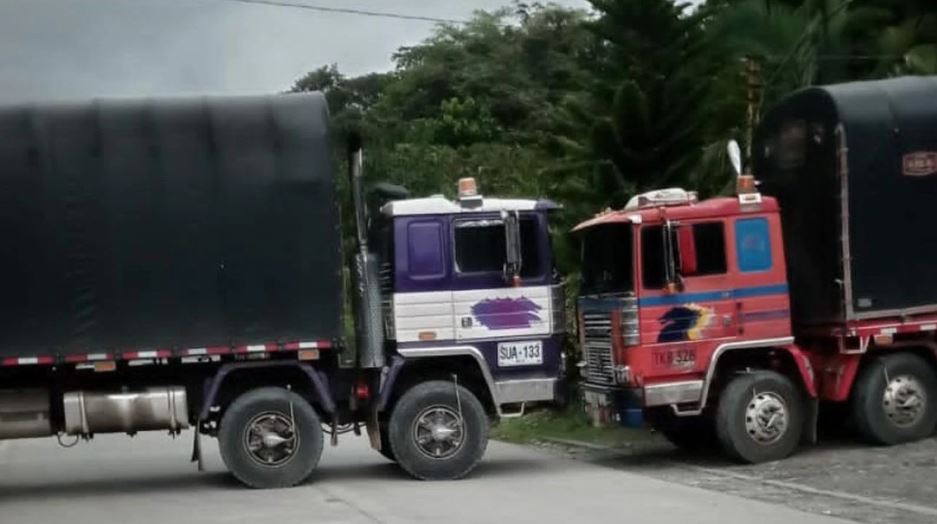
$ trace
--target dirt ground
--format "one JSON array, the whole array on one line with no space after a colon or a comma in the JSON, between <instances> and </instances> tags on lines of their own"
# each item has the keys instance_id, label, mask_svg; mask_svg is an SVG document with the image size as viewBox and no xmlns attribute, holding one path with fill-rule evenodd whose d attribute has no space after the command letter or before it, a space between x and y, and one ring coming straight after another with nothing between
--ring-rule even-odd
<instances>
[{"instance_id":1,"label":"dirt ground","mask_svg":"<svg viewBox=\"0 0 937 524\"><path fill-rule=\"evenodd\" d=\"M758 465L740 465L726 461L716 451L690 452L679 451L658 437L630 447L612 449L588 444L578 446L569 441L540 441L540 446L575 459L683 484L789 506L809 512L874 524L886 523L931 524L937 522L937 439L931 438L920 442L892 447L871 447L846 437L826 437L820 445L802 447L796 455L782 461Z\"/></svg>"}]
</instances>

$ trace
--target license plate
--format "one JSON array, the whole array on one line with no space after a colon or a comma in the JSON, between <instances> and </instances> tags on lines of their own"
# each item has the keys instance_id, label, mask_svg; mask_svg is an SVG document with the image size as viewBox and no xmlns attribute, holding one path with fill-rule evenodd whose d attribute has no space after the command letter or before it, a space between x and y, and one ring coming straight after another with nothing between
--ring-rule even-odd
<instances>
[{"instance_id":1,"label":"license plate","mask_svg":"<svg viewBox=\"0 0 937 524\"><path fill-rule=\"evenodd\" d=\"M520 341L518 342L498 343L498 367L504 367L539 365L543 363L542 341Z\"/></svg>"},{"instance_id":2,"label":"license plate","mask_svg":"<svg viewBox=\"0 0 937 524\"><path fill-rule=\"evenodd\" d=\"M655 366L659 368L691 369L695 367L696 363L696 356L695 349L685 348L678 348L676 349L657 350L653 352Z\"/></svg>"}]
</instances>

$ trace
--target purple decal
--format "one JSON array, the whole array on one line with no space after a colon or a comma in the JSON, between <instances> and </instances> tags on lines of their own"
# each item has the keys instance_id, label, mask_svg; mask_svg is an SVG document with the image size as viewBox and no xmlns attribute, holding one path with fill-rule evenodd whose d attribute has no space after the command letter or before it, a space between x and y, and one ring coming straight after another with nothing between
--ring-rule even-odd
<instances>
[{"instance_id":1,"label":"purple decal","mask_svg":"<svg viewBox=\"0 0 937 524\"><path fill-rule=\"evenodd\" d=\"M471 309L472 313L482 325L489 329L494 330L524 328L530 328L533 322L540 322L541 318L536 312L542 309L541 307L526 297L522 297L515 299L509 298L485 299L473 305Z\"/></svg>"}]
</instances>

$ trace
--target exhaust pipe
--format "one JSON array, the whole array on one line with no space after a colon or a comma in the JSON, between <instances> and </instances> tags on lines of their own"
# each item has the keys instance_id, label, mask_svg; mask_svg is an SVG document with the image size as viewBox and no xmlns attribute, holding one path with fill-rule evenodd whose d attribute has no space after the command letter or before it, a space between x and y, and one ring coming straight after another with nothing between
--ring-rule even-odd
<instances>
[{"instance_id":1,"label":"exhaust pipe","mask_svg":"<svg viewBox=\"0 0 937 524\"><path fill-rule=\"evenodd\" d=\"M383 317L379 283L380 260L368 249L368 221L364 190L363 173L364 159L361 137L356 134L349 137L348 147L349 176L355 210L357 250L353 266L353 302L355 315L356 339L359 368L381 368L385 365L384 346Z\"/></svg>"}]
</instances>

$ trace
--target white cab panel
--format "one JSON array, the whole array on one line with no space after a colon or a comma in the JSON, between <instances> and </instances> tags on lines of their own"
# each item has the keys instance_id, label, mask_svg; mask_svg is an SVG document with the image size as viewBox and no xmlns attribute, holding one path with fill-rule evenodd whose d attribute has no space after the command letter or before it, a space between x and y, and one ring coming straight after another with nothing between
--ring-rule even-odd
<instances>
[{"instance_id":1,"label":"white cab panel","mask_svg":"<svg viewBox=\"0 0 937 524\"><path fill-rule=\"evenodd\" d=\"M423 340L455 340L452 291L436 291L434 292L399 293L394 295L394 316L396 331L397 342L413 342Z\"/></svg>"}]
</instances>

